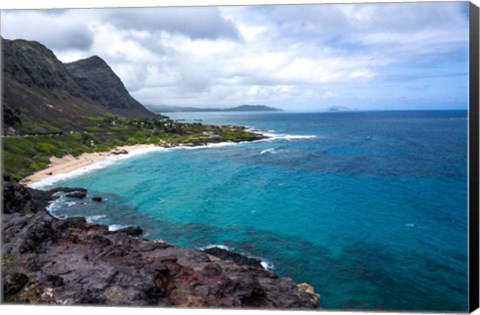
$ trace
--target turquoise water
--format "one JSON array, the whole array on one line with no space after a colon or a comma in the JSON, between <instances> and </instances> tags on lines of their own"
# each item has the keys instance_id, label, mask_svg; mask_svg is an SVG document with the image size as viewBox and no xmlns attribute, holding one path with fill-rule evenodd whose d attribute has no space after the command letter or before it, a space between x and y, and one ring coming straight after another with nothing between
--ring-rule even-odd
<instances>
[{"instance_id":1,"label":"turquoise water","mask_svg":"<svg viewBox=\"0 0 480 315\"><path fill-rule=\"evenodd\" d=\"M107 200L101 204L88 202L84 204L63 198L51 208L56 215L87 216L88 221L118 226L137 225L145 227L147 239L160 239L185 247L204 247L214 244L227 246L236 251L263 259L277 274L312 284L321 295L321 307L327 309L353 309L467 311L467 111L419 111L410 112L294 113L178 113L170 116L190 120L201 118L205 123L245 125L275 136L272 140L208 148L162 150L119 161L109 167L58 182L56 186L78 186L88 188L90 195L101 195Z\"/></svg>"}]
</instances>

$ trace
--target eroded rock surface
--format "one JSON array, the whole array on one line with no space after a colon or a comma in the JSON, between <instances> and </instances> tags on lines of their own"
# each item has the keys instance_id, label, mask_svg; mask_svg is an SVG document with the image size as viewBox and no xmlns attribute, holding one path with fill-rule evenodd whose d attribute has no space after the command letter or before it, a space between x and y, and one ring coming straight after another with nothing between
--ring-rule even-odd
<instances>
[{"instance_id":1,"label":"eroded rock surface","mask_svg":"<svg viewBox=\"0 0 480 315\"><path fill-rule=\"evenodd\" d=\"M122 305L138 306L149 305L189 307L304 308L317 308L319 297L308 284L297 284L288 278L282 278L257 266L239 265L230 260L223 260L199 250L181 248L162 242L149 241L134 237L142 234L141 228L129 228L111 233L105 225L88 224L84 218L55 219L42 208L25 213L22 201L14 198L23 198L36 205L35 196L43 197L38 204L45 205L46 192L40 192L11 184L4 189L3 238L3 271L4 301L22 303Z\"/></svg>"}]
</instances>

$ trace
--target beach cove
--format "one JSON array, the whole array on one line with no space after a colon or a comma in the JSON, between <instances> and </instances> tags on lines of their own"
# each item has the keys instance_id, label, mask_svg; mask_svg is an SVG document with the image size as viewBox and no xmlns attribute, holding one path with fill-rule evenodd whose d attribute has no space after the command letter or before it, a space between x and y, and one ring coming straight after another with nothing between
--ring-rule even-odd
<instances>
[{"instance_id":1,"label":"beach cove","mask_svg":"<svg viewBox=\"0 0 480 315\"><path fill-rule=\"evenodd\" d=\"M125 146L121 146L109 152L104 152L84 153L77 157L71 155L67 155L60 158L53 156L50 159L50 164L48 167L22 179L19 183L27 186L36 184L51 178L57 179L62 176L71 172L80 170L85 171L96 167L95 163L100 163L110 158L112 162L119 159L129 157L141 153L152 151L152 149L160 147L150 144L138 144L140 145Z\"/></svg>"},{"instance_id":2,"label":"beach cove","mask_svg":"<svg viewBox=\"0 0 480 315\"><path fill-rule=\"evenodd\" d=\"M3 278L4 301L20 303L61 304L145 305L195 307L236 307L315 309L319 306L320 297L308 283L297 284L289 278L276 276L261 260L236 253L219 246L200 249L181 248L160 240L147 240L143 237L144 231L141 227L127 226L115 227L93 223L89 218L81 217L56 216L52 210L63 198L84 199L88 191L83 188L58 188L50 190L37 190L30 187L38 185L44 188L59 180L82 175L111 165L120 160L126 160L149 153L175 147L166 143L161 146L149 144L117 147L109 152L82 153L78 158L70 155L59 158L52 156L48 167L26 178L20 184L5 173L3 177L3 195L4 199L3 220L4 235L2 265L7 275ZM179 144L176 148L205 148L229 146L241 140L231 142L197 143ZM92 197L91 201L99 203L106 201L99 197ZM29 270L37 270L34 274L25 274ZM23 262L34 257L34 263ZM37 261L48 262L39 266ZM259 140L267 137L255 135ZM77 260L78 254L84 258ZM15 261L22 261L18 266ZM21 290L28 283L28 288Z\"/></svg>"}]
</instances>

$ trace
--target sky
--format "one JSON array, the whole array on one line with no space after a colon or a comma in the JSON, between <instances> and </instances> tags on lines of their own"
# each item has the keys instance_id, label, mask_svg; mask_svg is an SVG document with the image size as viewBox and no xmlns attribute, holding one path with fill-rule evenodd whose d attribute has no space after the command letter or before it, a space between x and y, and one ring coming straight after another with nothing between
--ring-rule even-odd
<instances>
[{"instance_id":1,"label":"sky","mask_svg":"<svg viewBox=\"0 0 480 315\"><path fill-rule=\"evenodd\" d=\"M8 39L23 39L39 41L53 51L62 62L70 62L96 55L104 59L121 79L132 96L145 105L158 105L208 107L230 107L246 104L261 104L292 111L317 111L339 106L363 110L380 109L467 109L468 102L468 2L390 3L187 7L120 9L10 10L1 12L1 35Z\"/></svg>"}]
</instances>

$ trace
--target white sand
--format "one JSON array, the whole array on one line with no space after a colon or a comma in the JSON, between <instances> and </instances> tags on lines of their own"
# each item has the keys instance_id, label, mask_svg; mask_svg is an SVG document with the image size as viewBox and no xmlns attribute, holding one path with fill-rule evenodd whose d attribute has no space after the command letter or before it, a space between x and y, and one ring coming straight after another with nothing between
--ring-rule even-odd
<instances>
[{"instance_id":1,"label":"white sand","mask_svg":"<svg viewBox=\"0 0 480 315\"><path fill-rule=\"evenodd\" d=\"M71 155L67 155L61 158L59 158L52 156L50 159L50 163L48 167L33 174L25 178L20 181L21 184L30 186L30 185L44 181L50 178L75 171L101 161L114 155L110 152L123 150L130 152L124 156L129 156L138 151L143 151L150 148L155 148L156 146L152 144L139 144L141 145L123 146L119 147L109 152L84 153L78 157L74 157Z\"/></svg>"}]
</instances>

